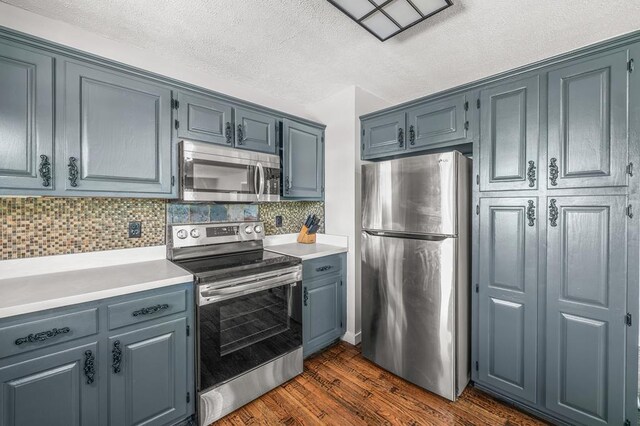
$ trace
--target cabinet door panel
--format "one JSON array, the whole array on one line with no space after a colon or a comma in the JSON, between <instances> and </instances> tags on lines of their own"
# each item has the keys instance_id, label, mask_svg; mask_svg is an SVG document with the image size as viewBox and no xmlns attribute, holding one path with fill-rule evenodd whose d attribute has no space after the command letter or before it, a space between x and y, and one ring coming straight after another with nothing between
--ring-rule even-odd
<instances>
[{"instance_id":1,"label":"cabinet door panel","mask_svg":"<svg viewBox=\"0 0 640 426\"><path fill-rule=\"evenodd\" d=\"M0 187L4 189L36 189L45 193L53 189L53 180L51 176L53 155L53 58L45 55L11 45L0 43L0 136ZM40 165L44 165L43 171L39 171Z\"/></svg>"},{"instance_id":2,"label":"cabinet door panel","mask_svg":"<svg viewBox=\"0 0 640 426\"><path fill-rule=\"evenodd\" d=\"M537 358L537 307L538 245L537 198L503 198L493 199L485 198L480 200L480 237L479 314L479 377L480 381L532 402L536 402Z\"/></svg>"},{"instance_id":3,"label":"cabinet door panel","mask_svg":"<svg viewBox=\"0 0 640 426\"><path fill-rule=\"evenodd\" d=\"M466 95L462 94L438 101L428 103L412 109L407 112L408 130L407 138L409 150L427 147L435 148L449 145L455 142L466 142L468 138L468 124L466 116L466 110L468 106Z\"/></svg>"},{"instance_id":4,"label":"cabinet door panel","mask_svg":"<svg viewBox=\"0 0 640 426\"><path fill-rule=\"evenodd\" d=\"M524 79L509 82L481 91L480 182L481 191L536 189L538 180L537 176L539 141L539 107L540 103L539 84L539 76L537 75Z\"/></svg>"},{"instance_id":5,"label":"cabinet door panel","mask_svg":"<svg viewBox=\"0 0 640 426\"><path fill-rule=\"evenodd\" d=\"M627 50L621 50L599 58L581 62L550 72L549 76L548 143L549 170L548 188L556 188L606 186L622 186L627 185L625 171L627 160L628 141L627 104Z\"/></svg>"},{"instance_id":6,"label":"cabinet door panel","mask_svg":"<svg viewBox=\"0 0 640 426\"><path fill-rule=\"evenodd\" d=\"M311 198L322 199L324 189L324 159L323 130L285 119L283 123L283 156L284 162L283 167L284 185L283 196L295 198Z\"/></svg>"},{"instance_id":7,"label":"cabinet door panel","mask_svg":"<svg viewBox=\"0 0 640 426\"><path fill-rule=\"evenodd\" d=\"M406 150L405 117L405 113L401 112L367 120L362 122L363 129L364 133L362 139L362 159L380 157L385 155L400 154Z\"/></svg>"},{"instance_id":8,"label":"cabinet door panel","mask_svg":"<svg viewBox=\"0 0 640 426\"><path fill-rule=\"evenodd\" d=\"M66 152L62 160L66 166L70 157L76 158L79 175L74 187L65 167L59 167L67 191L89 191L167 193L171 192L171 93L169 89L121 74L108 72L68 61L64 65L64 119L63 128L66 144Z\"/></svg>"},{"instance_id":9,"label":"cabinet door panel","mask_svg":"<svg viewBox=\"0 0 640 426\"><path fill-rule=\"evenodd\" d=\"M624 213L626 196L594 197L565 197L549 198L549 218L547 262L547 323L546 404L548 408L581 424L598 425L623 423L625 367L624 353L626 328L623 319L626 312L627 279L626 266L626 217Z\"/></svg>"},{"instance_id":10,"label":"cabinet door panel","mask_svg":"<svg viewBox=\"0 0 640 426\"><path fill-rule=\"evenodd\" d=\"M97 351L97 344L90 344L0 368L0 392L2 408L0 422L4 426L30 426L34 425L65 426L96 425L100 423L98 382L99 378L95 378L93 383L88 384L84 371L85 365L85 351L90 351L95 358Z\"/></svg>"},{"instance_id":11,"label":"cabinet door panel","mask_svg":"<svg viewBox=\"0 0 640 426\"><path fill-rule=\"evenodd\" d=\"M185 317L177 320L111 337L109 341L109 349L115 350L116 341L121 352L120 371L115 373L113 364L110 369L109 385L110 403L110 425L164 425L182 418L188 413L186 400L188 379L187 346L186 329L187 323Z\"/></svg>"},{"instance_id":12,"label":"cabinet door panel","mask_svg":"<svg viewBox=\"0 0 640 426\"><path fill-rule=\"evenodd\" d=\"M230 146L233 144L234 136L232 117L232 108L228 105L207 97L194 94L180 92L178 95L179 106L178 111L179 120L178 137L193 140Z\"/></svg>"},{"instance_id":13,"label":"cabinet door panel","mask_svg":"<svg viewBox=\"0 0 640 426\"><path fill-rule=\"evenodd\" d=\"M275 117L265 114L240 108L235 108L236 138L236 148L258 151L273 154L277 152L276 132L277 120Z\"/></svg>"},{"instance_id":14,"label":"cabinet door panel","mask_svg":"<svg viewBox=\"0 0 640 426\"><path fill-rule=\"evenodd\" d=\"M303 328L304 354L307 355L314 352L334 340L340 337L342 330L341 318L342 314L341 295L341 275L333 275L327 277L310 280L303 282L306 294L303 309Z\"/></svg>"}]
</instances>

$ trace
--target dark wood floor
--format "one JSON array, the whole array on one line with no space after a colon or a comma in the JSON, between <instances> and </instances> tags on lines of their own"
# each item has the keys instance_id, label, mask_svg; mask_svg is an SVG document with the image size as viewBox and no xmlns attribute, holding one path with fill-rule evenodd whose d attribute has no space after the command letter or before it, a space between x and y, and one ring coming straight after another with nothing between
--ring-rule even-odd
<instances>
[{"instance_id":1,"label":"dark wood floor","mask_svg":"<svg viewBox=\"0 0 640 426\"><path fill-rule=\"evenodd\" d=\"M289 425L479 425L544 425L545 423L524 413L505 405L472 387L468 387L456 402L451 402L415 386L381 369L361 356L357 347L342 342L305 361L305 369L303 374L220 420L216 425L253 425L257 424L274 425L280 424Z\"/></svg>"}]
</instances>

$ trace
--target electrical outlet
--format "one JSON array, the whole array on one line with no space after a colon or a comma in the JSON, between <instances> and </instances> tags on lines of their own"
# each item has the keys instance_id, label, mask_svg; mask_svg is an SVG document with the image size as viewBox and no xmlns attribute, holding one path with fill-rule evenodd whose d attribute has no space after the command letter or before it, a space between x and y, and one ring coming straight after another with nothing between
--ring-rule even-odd
<instances>
[{"instance_id":1,"label":"electrical outlet","mask_svg":"<svg viewBox=\"0 0 640 426\"><path fill-rule=\"evenodd\" d=\"M142 233L142 225L141 221L130 221L128 225L128 237L131 238L140 238Z\"/></svg>"},{"instance_id":2,"label":"electrical outlet","mask_svg":"<svg viewBox=\"0 0 640 426\"><path fill-rule=\"evenodd\" d=\"M283 225L283 219L281 215L277 215L276 217L275 215L275 226L278 227L282 227Z\"/></svg>"}]
</instances>

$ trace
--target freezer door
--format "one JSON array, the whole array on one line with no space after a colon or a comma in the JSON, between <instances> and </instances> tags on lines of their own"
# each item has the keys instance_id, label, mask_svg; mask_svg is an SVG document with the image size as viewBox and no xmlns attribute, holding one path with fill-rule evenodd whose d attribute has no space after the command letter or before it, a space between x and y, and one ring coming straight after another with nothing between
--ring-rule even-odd
<instances>
[{"instance_id":1,"label":"freezer door","mask_svg":"<svg viewBox=\"0 0 640 426\"><path fill-rule=\"evenodd\" d=\"M363 231L362 236L362 355L389 371L417 385L451 400L456 399L455 378L455 316L456 250L457 239L421 240L372 235Z\"/></svg>"},{"instance_id":2,"label":"freezer door","mask_svg":"<svg viewBox=\"0 0 640 426\"><path fill-rule=\"evenodd\" d=\"M458 168L467 166L468 160L455 151L446 153L426 155L362 165L362 228L369 230L381 230L401 232L409 234L428 234L457 235L456 219L458 178Z\"/></svg>"}]
</instances>

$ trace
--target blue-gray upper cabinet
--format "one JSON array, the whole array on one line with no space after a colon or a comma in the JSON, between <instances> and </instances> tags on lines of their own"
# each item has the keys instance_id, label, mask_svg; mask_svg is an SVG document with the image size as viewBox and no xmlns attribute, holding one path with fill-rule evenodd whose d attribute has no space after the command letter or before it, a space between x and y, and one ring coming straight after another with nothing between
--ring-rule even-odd
<instances>
[{"instance_id":1,"label":"blue-gray upper cabinet","mask_svg":"<svg viewBox=\"0 0 640 426\"><path fill-rule=\"evenodd\" d=\"M408 127L406 136L409 150L431 148L437 148L451 145L455 143L467 143L472 141L472 135L467 115L470 100L466 94L459 94L440 100L426 103L408 110L407 115Z\"/></svg>"},{"instance_id":2,"label":"blue-gray upper cabinet","mask_svg":"<svg viewBox=\"0 0 640 426\"><path fill-rule=\"evenodd\" d=\"M324 194L324 133L323 129L285 119L283 125L283 197L290 198L322 199Z\"/></svg>"},{"instance_id":3,"label":"blue-gray upper cabinet","mask_svg":"<svg viewBox=\"0 0 640 426\"><path fill-rule=\"evenodd\" d=\"M532 402L536 403L537 361L537 313L539 228L538 223L539 211L545 211L539 208L537 197L525 198L480 198L479 271L478 302L478 377L480 382L518 396Z\"/></svg>"},{"instance_id":4,"label":"blue-gray upper cabinet","mask_svg":"<svg viewBox=\"0 0 640 426\"><path fill-rule=\"evenodd\" d=\"M403 112L397 112L378 117L367 119L362 122L362 159L372 159L401 153L406 151L406 137L405 133L406 119L406 114Z\"/></svg>"},{"instance_id":5,"label":"blue-gray upper cabinet","mask_svg":"<svg viewBox=\"0 0 640 426\"><path fill-rule=\"evenodd\" d=\"M549 165L548 188L620 186L627 185L626 173L628 144L628 130L627 49L623 48L589 59L574 62L548 73L548 151Z\"/></svg>"},{"instance_id":6,"label":"blue-gray upper cabinet","mask_svg":"<svg viewBox=\"0 0 640 426\"><path fill-rule=\"evenodd\" d=\"M276 154L278 146L276 136L278 121L276 117L263 113L247 109L237 107L235 110L235 118L236 148L251 150L272 154Z\"/></svg>"},{"instance_id":7,"label":"blue-gray upper cabinet","mask_svg":"<svg viewBox=\"0 0 640 426\"><path fill-rule=\"evenodd\" d=\"M624 425L625 353L625 336L628 330L624 320L627 304L627 230L625 207L627 202L625 196L550 197L548 201L546 307L546 407L578 424L593 425Z\"/></svg>"},{"instance_id":8,"label":"blue-gray upper cabinet","mask_svg":"<svg viewBox=\"0 0 640 426\"><path fill-rule=\"evenodd\" d=\"M101 424L99 405L99 383L96 371L98 347L97 343L91 343L62 351L49 354L0 368L0 392L2 408L0 423L7 426L30 426L35 425L68 426L95 425Z\"/></svg>"},{"instance_id":9,"label":"blue-gray upper cabinet","mask_svg":"<svg viewBox=\"0 0 640 426\"><path fill-rule=\"evenodd\" d=\"M177 131L178 138L193 140L229 146L233 145L235 133L233 127L232 108L229 104L223 103L213 98L193 93L179 92L177 101L174 105L178 112Z\"/></svg>"},{"instance_id":10,"label":"blue-gray upper cabinet","mask_svg":"<svg viewBox=\"0 0 640 426\"><path fill-rule=\"evenodd\" d=\"M480 94L480 127L479 157L480 191L519 190L534 190L538 188L540 112L540 78L538 74L515 81L511 80L482 90Z\"/></svg>"},{"instance_id":11,"label":"blue-gray upper cabinet","mask_svg":"<svg viewBox=\"0 0 640 426\"><path fill-rule=\"evenodd\" d=\"M38 190L45 193L53 188L54 182L51 174L53 169L53 73L54 59L50 56L11 44L0 42L0 187L4 189L3 193L11 193L11 190L21 189Z\"/></svg>"},{"instance_id":12,"label":"blue-gray upper cabinet","mask_svg":"<svg viewBox=\"0 0 640 426\"><path fill-rule=\"evenodd\" d=\"M112 358L109 371L109 424L114 426L145 425L151 426L171 424L188 416L186 397L188 390L188 381L187 342L186 331L187 319L183 317L157 325L109 337L109 347Z\"/></svg>"},{"instance_id":13,"label":"blue-gray upper cabinet","mask_svg":"<svg viewBox=\"0 0 640 426\"><path fill-rule=\"evenodd\" d=\"M58 159L57 175L68 193L105 192L146 194L161 197L170 197L172 192L171 129L171 90L159 84L112 70L66 59L61 65L61 76L59 86L60 131L57 137L63 149Z\"/></svg>"}]
</instances>

